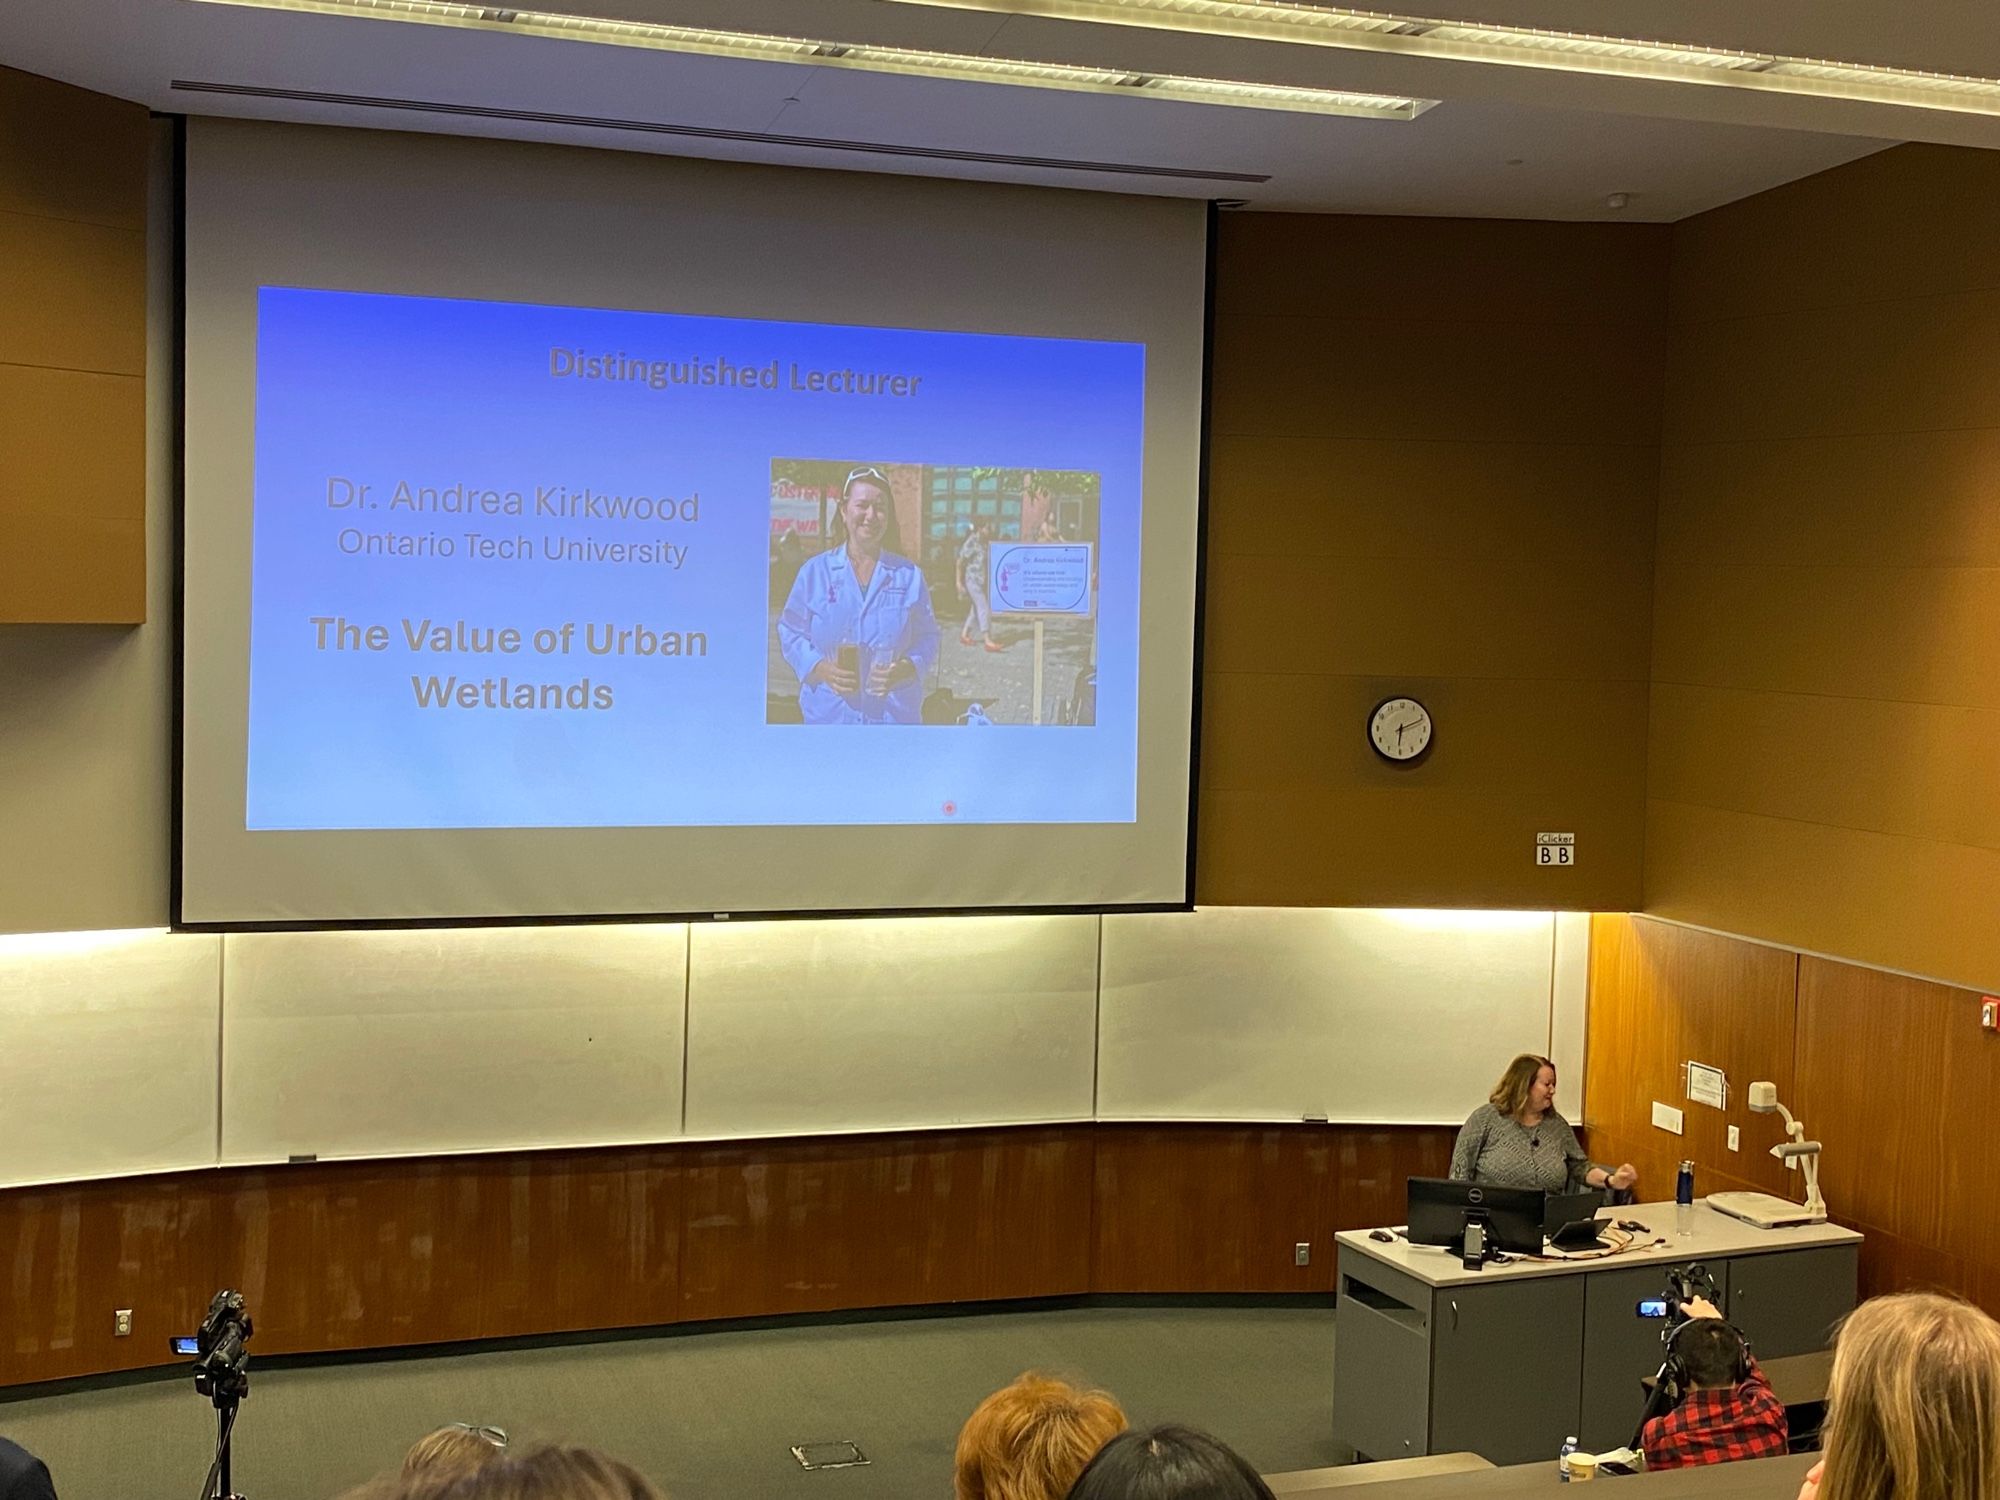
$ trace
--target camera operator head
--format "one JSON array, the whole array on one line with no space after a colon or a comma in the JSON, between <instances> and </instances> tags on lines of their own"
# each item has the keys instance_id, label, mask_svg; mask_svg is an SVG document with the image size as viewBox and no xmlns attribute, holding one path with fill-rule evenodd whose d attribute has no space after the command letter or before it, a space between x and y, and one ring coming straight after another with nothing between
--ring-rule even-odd
<instances>
[{"instance_id":1,"label":"camera operator head","mask_svg":"<svg viewBox=\"0 0 2000 1500\"><path fill-rule=\"evenodd\" d=\"M1731 1389L1745 1377L1745 1348L1743 1338L1706 1299L1696 1298L1688 1304L1689 1321L1674 1336L1674 1351L1689 1389L1702 1390Z\"/></svg>"}]
</instances>

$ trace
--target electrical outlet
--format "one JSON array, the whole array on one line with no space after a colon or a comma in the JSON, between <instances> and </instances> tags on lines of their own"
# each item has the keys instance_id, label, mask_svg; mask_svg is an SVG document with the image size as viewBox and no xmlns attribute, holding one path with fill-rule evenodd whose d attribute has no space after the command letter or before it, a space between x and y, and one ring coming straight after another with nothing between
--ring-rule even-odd
<instances>
[{"instance_id":1,"label":"electrical outlet","mask_svg":"<svg viewBox=\"0 0 2000 1500\"><path fill-rule=\"evenodd\" d=\"M133 1331L133 1311L129 1309L119 1309L114 1312L114 1337L130 1337Z\"/></svg>"},{"instance_id":2,"label":"electrical outlet","mask_svg":"<svg viewBox=\"0 0 2000 1500\"><path fill-rule=\"evenodd\" d=\"M1652 1123L1657 1128L1679 1135L1684 1134L1684 1113L1681 1109L1655 1101L1652 1105Z\"/></svg>"},{"instance_id":3,"label":"electrical outlet","mask_svg":"<svg viewBox=\"0 0 2000 1500\"><path fill-rule=\"evenodd\" d=\"M1299 1242L1295 1244L1295 1265L1303 1267L1310 1264L1311 1247L1309 1242Z\"/></svg>"},{"instance_id":4,"label":"electrical outlet","mask_svg":"<svg viewBox=\"0 0 2000 1500\"><path fill-rule=\"evenodd\" d=\"M1727 1149L1732 1152L1740 1151L1740 1127L1731 1124L1727 1129Z\"/></svg>"}]
</instances>

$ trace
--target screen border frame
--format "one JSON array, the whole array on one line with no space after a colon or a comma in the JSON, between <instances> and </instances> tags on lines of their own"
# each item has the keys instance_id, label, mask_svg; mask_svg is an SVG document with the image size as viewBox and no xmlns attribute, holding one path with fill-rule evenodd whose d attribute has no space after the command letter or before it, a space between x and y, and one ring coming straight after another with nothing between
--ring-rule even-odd
<instances>
[{"instance_id":1,"label":"screen border frame","mask_svg":"<svg viewBox=\"0 0 2000 1500\"><path fill-rule=\"evenodd\" d=\"M1220 201L1210 198L1205 205L1195 524L1185 862L1182 898L1173 902L787 909L767 911L666 911L244 921L190 921L184 914L186 710L187 448L186 381L187 339L187 115L172 115L172 343L169 454L169 508L173 550L171 596L171 681L169 931L185 933L232 933L447 929L686 922L761 921L977 916L1159 913L1193 911L1197 865L1210 484L1216 278Z\"/></svg>"}]
</instances>

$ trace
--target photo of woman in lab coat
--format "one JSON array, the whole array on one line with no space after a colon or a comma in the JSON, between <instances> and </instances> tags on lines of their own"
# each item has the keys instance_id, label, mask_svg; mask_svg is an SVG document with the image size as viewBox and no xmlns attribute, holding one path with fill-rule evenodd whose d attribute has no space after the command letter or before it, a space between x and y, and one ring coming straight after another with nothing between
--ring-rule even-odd
<instances>
[{"instance_id":1,"label":"photo of woman in lab coat","mask_svg":"<svg viewBox=\"0 0 2000 1500\"><path fill-rule=\"evenodd\" d=\"M802 562L777 623L779 650L798 678L800 711L806 724L920 724L924 682L936 663L940 638L927 583L919 566L898 552L894 500L889 479L876 467L863 466L847 474L830 531L835 546Z\"/></svg>"}]
</instances>

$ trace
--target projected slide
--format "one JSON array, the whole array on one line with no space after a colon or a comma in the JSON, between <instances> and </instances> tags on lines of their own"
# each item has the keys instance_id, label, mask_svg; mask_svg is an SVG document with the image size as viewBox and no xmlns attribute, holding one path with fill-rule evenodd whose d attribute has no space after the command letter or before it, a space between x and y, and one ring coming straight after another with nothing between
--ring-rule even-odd
<instances>
[{"instance_id":1,"label":"projected slide","mask_svg":"<svg viewBox=\"0 0 2000 1500\"><path fill-rule=\"evenodd\" d=\"M1145 372L1143 345L379 295L264 286L258 294L246 828L280 830L1132 822L1136 818L1141 466Z\"/></svg>"}]
</instances>

